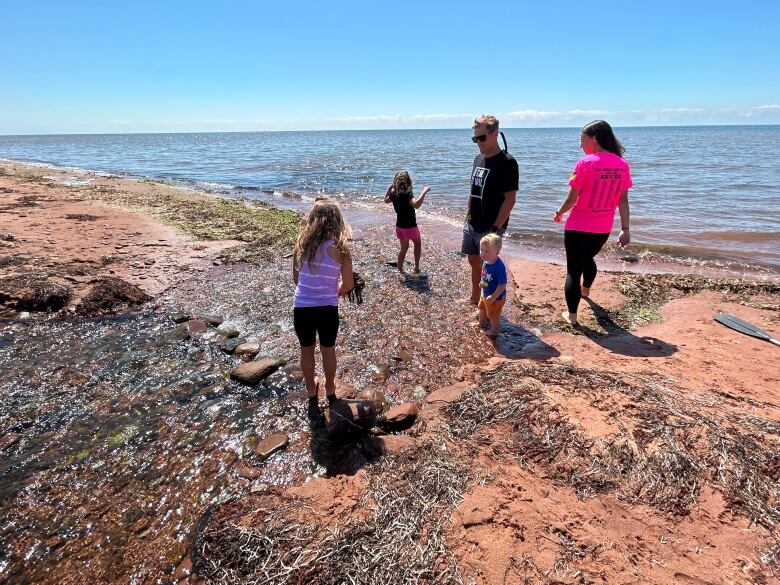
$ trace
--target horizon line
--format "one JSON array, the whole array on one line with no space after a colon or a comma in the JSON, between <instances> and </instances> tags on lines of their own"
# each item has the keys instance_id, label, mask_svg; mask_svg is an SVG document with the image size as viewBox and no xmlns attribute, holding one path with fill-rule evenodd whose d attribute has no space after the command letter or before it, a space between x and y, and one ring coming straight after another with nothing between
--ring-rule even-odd
<instances>
[{"instance_id":1,"label":"horizon line","mask_svg":"<svg viewBox=\"0 0 780 585\"><path fill-rule=\"evenodd\" d=\"M370 132L415 131L439 131L470 130L470 128L461 127L447 128L355 128L333 129L297 129L285 130L279 129L257 130L233 130L173 131L103 132L62 132L7 134L0 134L0 138L28 137L39 136L88 136L182 134L242 134L265 133L298 133L321 132ZM713 127L757 127L780 126L780 122L773 123L749 124L732 123L724 124L713 123L709 124L660 124L638 125L613 125L614 128L632 129L637 128L676 128ZM562 126L516 126L498 127L504 130L547 130L581 128L581 125L564 125Z\"/></svg>"}]
</instances>

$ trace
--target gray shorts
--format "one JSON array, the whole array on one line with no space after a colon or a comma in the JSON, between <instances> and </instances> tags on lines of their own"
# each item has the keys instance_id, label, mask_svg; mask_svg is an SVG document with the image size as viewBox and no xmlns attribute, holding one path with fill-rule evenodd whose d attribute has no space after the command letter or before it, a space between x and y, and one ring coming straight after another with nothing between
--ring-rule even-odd
<instances>
[{"instance_id":1,"label":"gray shorts","mask_svg":"<svg viewBox=\"0 0 780 585\"><path fill-rule=\"evenodd\" d=\"M480 239L491 231L477 232L467 219L464 224L461 248L461 253L469 255L478 255L480 252ZM496 232L499 236L503 237L506 230L507 229L503 228Z\"/></svg>"}]
</instances>

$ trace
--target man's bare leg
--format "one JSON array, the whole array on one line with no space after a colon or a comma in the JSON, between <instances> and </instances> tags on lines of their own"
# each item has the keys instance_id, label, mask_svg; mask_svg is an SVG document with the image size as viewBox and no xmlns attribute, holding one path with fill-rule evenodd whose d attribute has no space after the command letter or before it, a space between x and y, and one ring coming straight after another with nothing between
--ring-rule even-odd
<instances>
[{"instance_id":1,"label":"man's bare leg","mask_svg":"<svg viewBox=\"0 0 780 585\"><path fill-rule=\"evenodd\" d=\"M471 289L470 302L475 305L478 304L481 292L480 285L482 266L482 261L479 254L469 254L468 259L471 269Z\"/></svg>"}]
</instances>

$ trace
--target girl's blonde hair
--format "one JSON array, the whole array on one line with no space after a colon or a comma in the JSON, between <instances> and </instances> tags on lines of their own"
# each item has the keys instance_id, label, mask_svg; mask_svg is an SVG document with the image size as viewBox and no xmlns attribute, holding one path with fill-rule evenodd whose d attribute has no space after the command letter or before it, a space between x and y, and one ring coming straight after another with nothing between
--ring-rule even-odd
<instances>
[{"instance_id":1,"label":"girl's blonde hair","mask_svg":"<svg viewBox=\"0 0 780 585\"><path fill-rule=\"evenodd\" d=\"M306 261L311 264L318 250L325 241L333 239L336 247L342 254L346 253L346 243L351 234L351 230L349 226L344 220L340 210L336 202L326 197L317 197L312 208L302 221L294 251L299 263Z\"/></svg>"},{"instance_id":2,"label":"girl's blonde hair","mask_svg":"<svg viewBox=\"0 0 780 585\"><path fill-rule=\"evenodd\" d=\"M404 193L412 190L412 181L410 176L407 171L398 171L395 175L393 181L393 190L397 193Z\"/></svg>"}]
</instances>

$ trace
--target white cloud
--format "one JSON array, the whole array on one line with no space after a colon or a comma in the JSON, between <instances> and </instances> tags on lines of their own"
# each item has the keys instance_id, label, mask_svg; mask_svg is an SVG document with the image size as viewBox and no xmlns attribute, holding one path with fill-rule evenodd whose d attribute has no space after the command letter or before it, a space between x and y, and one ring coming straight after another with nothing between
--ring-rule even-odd
<instances>
[{"instance_id":1,"label":"white cloud","mask_svg":"<svg viewBox=\"0 0 780 585\"><path fill-rule=\"evenodd\" d=\"M508 117L513 120L532 120L536 121L541 120L550 120L561 116L561 112L555 111L545 111L529 109L521 110L509 112Z\"/></svg>"},{"instance_id":2,"label":"white cloud","mask_svg":"<svg viewBox=\"0 0 780 585\"><path fill-rule=\"evenodd\" d=\"M687 114L700 113L706 111L701 108L679 107L675 108L667 108L659 110L664 113L672 113Z\"/></svg>"},{"instance_id":3,"label":"white cloud","mask_svg":"<svg viewBox=\"0 0 780 585\"><path fill-rule=\"evenodd\" d=\"M766 105L758 106L754 108L755 110L768 111L775 111L780 110L780 104L769 104L771 105Z\"/></svg>"}]
</instances>

